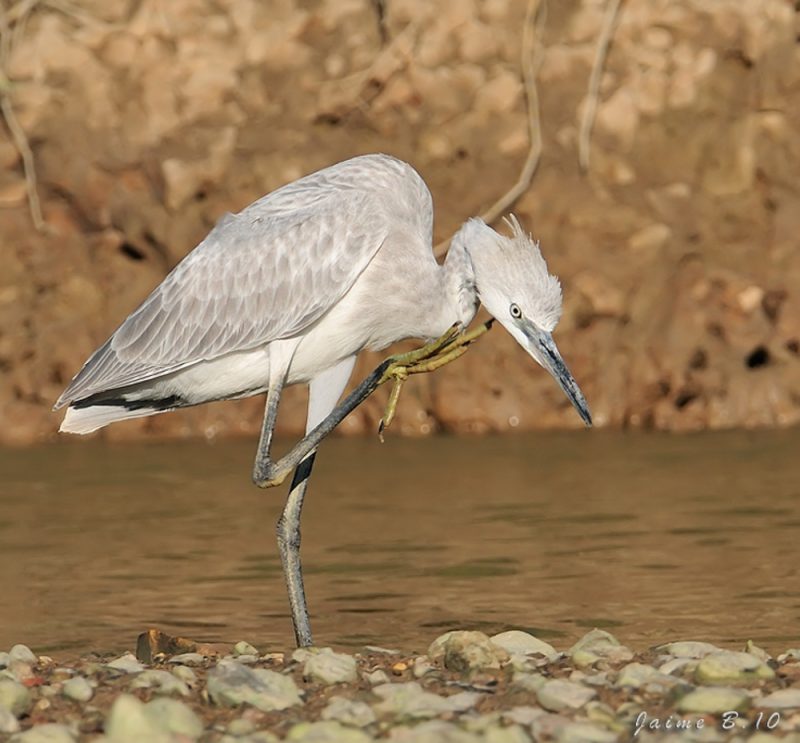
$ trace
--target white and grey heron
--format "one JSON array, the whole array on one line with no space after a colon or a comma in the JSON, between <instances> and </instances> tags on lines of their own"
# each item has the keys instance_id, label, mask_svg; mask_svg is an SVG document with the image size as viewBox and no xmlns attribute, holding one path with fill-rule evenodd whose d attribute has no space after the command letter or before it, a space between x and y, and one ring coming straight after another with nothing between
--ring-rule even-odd
<instances>
[{"instance_id":1,"label":"white and grey heron","mask_svg":"<svg viewBox=\"0 0 800 743\"><path fill-rule=\"evenodd\" d=\"M353 158L304 177L269 194L235 214L226 214L206 237L92 355L56 402L55 409L68 406L60 431L86 434L113 422L209 402L266 393L266 409L252 478L260 488L279 484L293 471L293 480L277 529L297 645L313 644L300 565L300 513L318 444L341 420L387 379L396 381L384 421L389 423L402 382L409 373L430 371L460 355L488 325L466 332L481 303L537 362L552 374L588 426L592 420L585 400L550 336L561 314L562 295L559 281L549 274L540 249L511 217L511 237L500 235L478 218L467 221L454 237L442 266L432 254L432 196L420 175L406 162L376 153ZM298 382L310 385L305 437L282 459L270 459L272 436L282 389ZM407 338L427 339L430 343L419 350L389 358L339 404L359 351L381 349Z\"/></svg>"}]
</instances>

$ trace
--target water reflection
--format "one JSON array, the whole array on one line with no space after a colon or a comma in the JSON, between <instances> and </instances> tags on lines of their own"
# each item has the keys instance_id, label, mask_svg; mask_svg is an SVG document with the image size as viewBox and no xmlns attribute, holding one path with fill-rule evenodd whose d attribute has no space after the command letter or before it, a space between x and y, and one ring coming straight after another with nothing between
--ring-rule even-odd
<instances>
[{"instance_id":1,"label":"water reflection","mask_svg":"<svg viewBox=\"0 0 800 743\"><path fill-rule=\"evenodd\" d=\"M733 645L749 638L778 650L798 642L800 518L795 460L800 431L675 436L590 433L494 438L372 441L332 440L324 444L309 494L303 529L303 551L314 626L319 643L353 646L365 643L423 649L439 631L460 627L497 631L518 626L565 645L593 626L611 629L622 639L641 648L667 639L692 638ZM258 490L248 483L254 442L234 441L209 446L203 443L118 445L78 442L30 450L0 452L4 480L0 518L0 583L3 587L0 649L18 641L62 657L90 650L120 650L132 647L136 634L147 626L210 641L246 639L264 646L289 647L292 635L273 531L284 493Z\"/></svg>"}]
</instances>

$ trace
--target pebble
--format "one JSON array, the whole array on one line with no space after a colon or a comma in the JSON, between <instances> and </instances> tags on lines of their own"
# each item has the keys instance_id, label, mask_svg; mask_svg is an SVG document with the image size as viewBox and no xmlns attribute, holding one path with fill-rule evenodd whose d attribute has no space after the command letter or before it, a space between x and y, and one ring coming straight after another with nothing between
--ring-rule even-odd
<instances>
[{"instance_id":1,"label":"pebble","mask_svg":"<svg viewBox=\"0 0 800 743\"><path fill-rule=\"evenodd\" d=\"M750 697L745 691L726 687L700 687L690 692L679 699L676 707L680 712L689 713L712 714L721 714L728 711L745 711L750 705Z\"/></svg>"},{"instance_id":2,"label":"pebble","mask_svg":"<svg viewBox=\"0 0 800 743\"><path fill-rule=\"evenodd\" d=\"M388 674L380 668L376 670L365 674L364 677L372 686L390 682L390 678Z\"/></svg>"},{"instance_id":3,"label":"pebble","mask_svg":"<svg viewBox=\"0 0 800 743\"><path fill-rule=\"evenodd\" d=\"M7 734L17 732L19 729L19 723L13 713L9 710L2 706L0 706L0 734Z\"/></svg>"},{"instance_id":4,"label":"pebble","mask_svg":"<svg viewBox=\"0 0 800 743\"><path fill-rule=\"evenodd\" d=\"M172 664L184 665L191 666L202 665L206 657L199 653L193 652L184 653L176 655L170 658L168 662Z\"/></svg>"},{"instance_id":5,"label":"pebble","mask_svg":"<svg viewBox=\"0 0 800 743\"><path fill-rule=\"evenodd\" d=\"M39 662L37 657L26 645L18 644L12 647L8 654L10 662L18 661L32 665L35 665Z\"/></svg>"},{"instance_id":6,"label":"pebble","mask_svg":"<svg viewBox=\"0 0 800 743\"><path fill-rule=\"evenodd\" d=\"M159 698L144 704L136 697L129 694L122 694L114 701L105 724L106 736L115 743L132 743L140 741L151 743L160 743L172 740L174 735L183 739L195 740L203 734L204 725L194 711L182 702L165 698Z\"/></svg>"},{"instance_id":7,"label":"pebble","mask_svg":"<svg viewBox=\"0 0 800 743\"><path fill-rule=\"evenodd\" d=\"M517 630L512 630L494 635L490 639L496 645L502 648L511 655L541 655L548 659L554 659L560 654L549 644L528 633Z\"/></svg>"},{"instance_id":8,"label":"pebble","mask_svg":"<svg viewBox=\"0 0 800 743\"><path fill-rule=\"evenodd\" d=\"M357 667L355 658L349 655L334 652L327 647L310 656L305 663L303 673L304 677L325 685L354 682L357 680Z\"/></svg>"},{"instance_id":9,"label":"pebble","mask_svg":"<svg viewBox=\"0 0 800 743\"><path fill-rule=\"evenodd\" d=\"M388 740L392 743L481 743L481 738L477 734L466 731L451 723L443 720L432 720L421 723L410 728L400 727L391 730Z\"/></svg>"},{"instance_id":10,"label":"pebble","mask_svg":"<svg viewBox=\"0 0 800 743\"><path fill-rule=\"evenodd\" d=\"M757 702L758 707L773 709L783 709L800 708L800 689L796 688L785 688L772 693Z\"/></svg>"},{"instance_id":11,"label":"pebble","mask_svg":"<svg viewBox=\"0 0 800 743\"><path fill-rule=\"evenodd\" d=\"M415 678L419 679L431 671L435 670L435 666L431 662L426 656L418 656L413 662L412 672Z\"/></svg>"},{"instance_id":12,"label":"pebble","mask_svg":"<svg viewBox=\"0 0 800 743\"><path fill-rule=\"evenodd\" d=\"M571 722L560 727L555 738L556 743L616 743L618 740L618 734L602 727L593 724L581 722Z\"/></svg>"},{"instance_id":13,"label":"pebble","mask_svg":"<svg viewBox=\"0 0 800 743\"><path fill-rule=\"evenodd\" d=\"M0 654L0 669L7 668L11 660L8 652L2 651Z\"/></svg>"},{"instance_id":14,"label":"pebble","mask_svg":"<svg viewBox=\"0 0 800 743\"><path fill-rule=\"evenodd\" d=\"M370 706L361 701L353 700L342 697L333 697L322 711L320 716L324 720L334 720L343 724L361 728L371 724L376 720L375 714Z\"/></svg>"},{"instance_id":15,"label":"pebble","mask_svg":"<svg viewBox=\"0 0 800 743\"><path fill-rule=\"evenodd\" d=\"M62 695L79 702L88 702L92 697L94 693L94 689L91 683L85 678L81 676L77 676L64 682L62 686Z\"/></svg>"},{"instance_id":16,"label":"pebble","mask_svg":"<svg viewBox=\"0 0 800 743\"><path fill-rule=\"evenodd\" d=\"M523 729L518 725L505 726L493 725L485 729L482 739L484 743L529 743L530 739Z\"/></svg>"},{"instance_id":17,"label":"pebble","mask_svg":"<svg viewBox=\"0 0 800 743\"><path fill-rule=\"evenodd\" d=\"M294 725L289 731L286 740L298 743L371 743L373 738L360 730L346 727L335 721L323 721L321 722L305 722Z\"/></svg>"},{"instance_id":18,"label":"pebble","mask_svg":"<svg viewBox=\"0 0 800 743\"><path fill-rule=\"evenodd\" d=\"M173 675L182 681L191 688L197 684L197 675L189 666L178 665L170 671Z\"/></svg>"},{"instance_id":19,"label":"pebble","mask_svg":"<svg viewBox=\"0 0 800 743\"><path fill-rule=\"evenodd\" d=\"M515 707L507 711L503 712L503 719L513 723L527 727L531 725L534 720L546 713L540 707L524 706Z\"/></svg>"},{"instance_id":20,"label":"pebble","mask_svg":"<svg viewBox=\"0 0 800 743\"><path fill-rule=\"evenodd\" d=\"M509 660L509 653L499 646L494 644L485 633L474 631L451 631L437 638L430 646L428 650L428 655L432 661L443 660L444 666L449 670L460 672L499 669L501 665Z\"/></svg>"},{"instance_id":21,"label":"pebble","mask_svg":"<svg viewBox=\"0 0 800 743\"><path fill-rule=\"evenodd\" d=\"M695 677L698 682L706 684L717 684L747 682L753 680L774 678L775 674L771 668L758 658L747 653L732 651L720 651L706 656L699 662L695 671Z\"/></svg>"},{"instance_id":22,"label":"pebble","mask_svg":"<svg viewBox=\"0 0 800 743\"><path fill-rule=\"evenodd\" d=\"M557 712L564 710L575 710L583 706L596 696L595 691L581 684L558 679L546 681L537 692L537 699L542 707L550 711Z\"/></svg>"},{"instance_id":23,"label":"pebble","mask_svg":"<svg viewBox=\"0 0 800 743\"><path fill-rule=\"evenodd\" d=\"M235 661L223 660L208 673L207 688L209 696L214 703L223 706L236 706L247 704L266 712L285 709L302 703L297 685L292 678L267 669L252 669Z\"/></svg>"},{"instance_id":24,"label":"pebble","mask_svg":"<svg viewBox=\"0 0 800 743\"><path fill-rule=\"evenodd\" d=\"M616 679L616 686L637 689L644 689L652 693L662 693L679 683L678 679L651 666L639 663L630 663L621 669Z\"/></svg>"},{"instance_id":25,"label":"pebble","mask_svg":"<svg viewBox=\"0 0 800 743\"><path fill-rule=\"evenodd\" d=\"M188 696L190 692L189 688L185 682L178 678L170 672L158 669L150 669L141 673L134 678L130 685L130 689L149 688L154 689L157 693L170 695L174 693L183 696Z\"/></svg>"},{"instance_id":26,"label":"pebble","mask_svg":"<svg viewBox=\"0 0 800 743\"><path fill-rule=\"evenodd\" d=\"M721 652L722 649L709 643L693 641L679 641L660 646L656 649L678 658L700 659L710 654Z\"/></svg>"},{"instance_id":27,"label":"pebble","mask_svg":"<svg viewBox=\"0 0 800 743\"><path fill-rule=\"evenodd\" d=\"M45 724L37 725L24 732L15 735L13 739L13 743L74 743L76 739L71 729L65 725L53 723L47 723Z\"/></svg>"},{"instance_id":28,"label":"pebble","mask_svg":"<svg viewBox=\"0 0 800 743\"><path fill-rule=\"evenodd\" d=\"M129 674L138 673L144 670L144 665L131 653L129 652L105 664L110 668L124 672Z\"/></svg>"},{"instance_id":29,"label":"pebble","mask_svg":"<svg viewBox=\"0 0 800 743\"><path fill-rule=\"evenodd\" d=\"M193 710L186 704L177 700L161 697L147 703L144 708L145 715L152 721L156 728L177 736L184 736L191 739L195 739L202 735L204 728L204 724Z\"/></svg>"},{"instance_id":30,"label":"pebble","mask_svg":"<svg viewBox=\"0 0 800 743\"><path fill-rule=\"evenodd\" d=\"M630 661L633 657L633 652L628 648L620 644L614 636L604 630L594 629L577 641L569 651L572 661L579 667L591 666L602 660L612 664Z\"/></svg>"},{"instance_id":31,"label":"pebble","mask_svg":"<svg viewBox=\"0 0 800 743\"><path fill-rule=\"evenodd\" d=\"M745 652L754 656L766 663L772 660L772 658L765 650L754 643L750 640L747 640L745 648Z\"/></svg>"},{"instance_id":32,"label":"pebble","mask_svg":"<svg viewBox=\"0 0 800 743\"><path fill-rule=\"evenodd\" d=\"M245 641L238 641L233 648L233 656L259 656L259 651L251 644Z\"/></svg>"},{"instance_id":33,"label":"pebble","mask_svg":"<svg viewBox=\"0 0 800 743\"><path fill-rule=\"evenodd\" d=\"M373 692L384 700L373 708L379 714L385 714L401 718L420 719L434 717L443 713L464 711L474 706L480 698L480 694L473 692L462 692L449 697L443 697L433 693L425 691L418 682L384 684L374 688Z\"/></svg>"},{"instance_id":34,"label":"pebble","mask_svg":"<svg viewBox=\"0 0 800 743\"><path fill-rule=\"evenodd\" d=\"M516 687L532 692L536 692L544 685L546 681L545 677L537 673L515 672L512 678L512 684Z\"/></svg>"},{"instance_id":35,"label":"pebble","mask_svg":"<svg viewBox=\"0 0 800 743\"><path fill-rule=\"evenodd\" d=\"M19 717L27 713L31 707L32 703L30 692L26 687L14 680L9 678L0 678L0 707L5 709L12 713L15 717Z\"/></svg>"}]
</instances>

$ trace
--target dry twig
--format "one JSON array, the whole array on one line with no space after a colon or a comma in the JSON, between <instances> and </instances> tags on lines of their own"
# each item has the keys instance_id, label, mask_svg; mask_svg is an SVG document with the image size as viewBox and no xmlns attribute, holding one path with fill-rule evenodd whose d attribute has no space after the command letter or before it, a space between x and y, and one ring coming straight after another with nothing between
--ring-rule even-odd
<instances>
[{"instance_id":1,"label":"dry twig","mask_svg":"<svg viewBox=\"0 0 800 743\"><path fill-rule=\"evenodd\" d=\"M11 99L11 83L6 73L8 61L21 32L25 27L28 18L39 0L22 0L7 11L0 5L0 111L22 160L29 208L34 226L40 232L47 232L47 224L43 217L37 187L37 180L34 157L27 136L16 118Z\"/></svg>"},{"instance_id":2,"label":"dry twig","mask_svg":"<svg viewBox=\"0 0 800 743\"><path fill-rule=\"evenodd\" d=\"M541 29L546 15L543 0L529 0L523 29L521 63L526 98L529 141L529 151L517 181L500 197L482 213L481 218L488 223L492 223L528 189L540 161L542 145L539 100L536 77L542 57ZM444 253L452 238L448 238L436 245L434 253L439 257Z\"/></svg>"},{"instance_id":3,"label":"dry twig","mask_svg":"<svg viewBox=\"0 0 800 743\"><path fill-rule=\"evenodd\" d=\"M584 172L588 171L590 154L590 140L598 103L600 83L605 62L612 39L622 0L608 0L603 24L597 45L589 82L587 100L582 116L578 144L578 157L580 167Z\"/></svg>"}]
</instances>

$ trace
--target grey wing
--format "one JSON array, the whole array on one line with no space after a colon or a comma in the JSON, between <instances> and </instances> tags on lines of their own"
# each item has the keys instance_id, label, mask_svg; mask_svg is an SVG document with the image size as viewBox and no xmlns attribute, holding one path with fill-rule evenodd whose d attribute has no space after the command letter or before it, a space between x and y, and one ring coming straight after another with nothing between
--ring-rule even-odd
<instances>
[{"instance_id":1,"label":"grey wing","mask_svg":"<svg viewBox=\"0 0 800 743\"><path fill-rule=\"evenodd\" d=\"M136 384L227 353L250 349L277 339L291 337L316 321L345 295L385 240L391 225L385 211L371 194L356 190L313 192L287 192L279 199L264 198L236 215L227 215L165 279L144 302L90 358L56 403L56 408L99 392Z\"/></svg>"}]
</instances>

